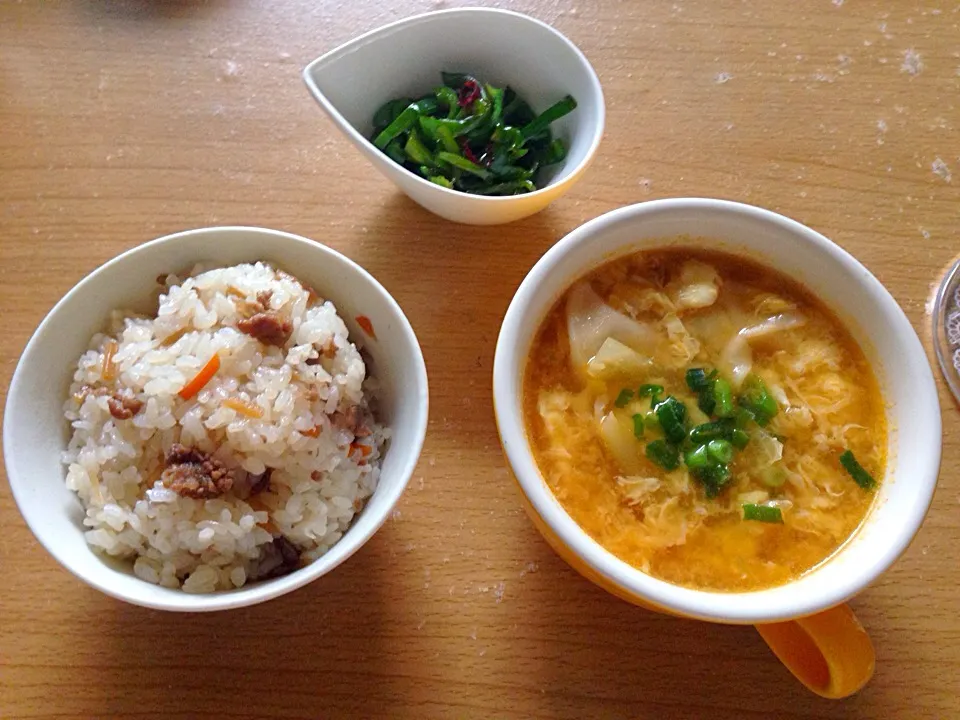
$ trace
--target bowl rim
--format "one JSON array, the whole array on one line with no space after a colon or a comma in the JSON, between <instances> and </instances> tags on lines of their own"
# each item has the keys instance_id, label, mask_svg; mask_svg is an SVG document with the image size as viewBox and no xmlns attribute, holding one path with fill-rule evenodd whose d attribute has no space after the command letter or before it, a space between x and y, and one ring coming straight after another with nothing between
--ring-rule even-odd
<instances>
[{"instance_id":1,"label":"bowl rim","mask_svg":"<svg viewBox=\"0 0 960 720\"><path fill-rule=\"evenodd\" d=\"M293 233L255 226L227 225L182 230L162 236L128 249L106 261L88 273L68 290L45 315L23 348L8 387L3 426L4 462L10 489L21 516L35 538L59 564L83 582L113 598L146 608L179 612L204 612L233 609L261 603L291 592L329 573L357 552L383 525L408 485L421 455L429 420L429 392L427 372L421 346L408 319L394 298L374 276L352 259L329 246ZM24 488L27 481L17 476L12 467L13 429L6 421L22 393L22 380L26 361L54 317L72 305L83 288L96 283L104 272L156 247L178 242L187 243L196 238L237 232L259 234L268 243L279 239L284 242L309 246L310 251L336 258L384 298L401 332L410 340L416 374L409 380L417 387L418 401L422 406L421 421L415 429L413 446L409 446L409 459L397 472L402 479L390 492L383 510L365 533L354 535L342 556L333 563L323 564L323 557L291 574L235 589L202 594L181 593L180 602L173 604L164 599L165 595L146 594L142 597L135 598L117 590L109 583L88 576L73 565L60 551L34 531L34 522L24 510ZM153 585L144 580L135 578L147 586ZM347 539L345 534L333 547Z\"/></svg>"},{"instance_id":2,"label":"bowl rim","mask_svg":"<svg viewBox=\"0 0 960 720\"><path fill-rule=\"evenodd\" d=\"M813 229L773 211L733 201L693 197L660 199L624 206L601 215L574 229L546 252L524 278L506 312L496 346L493 370L493 401L498 432L505 455L519 487L534 510L566 548L597 575L643 601L689 618L732 624L753 624L783 621L811 615L848 600L873 582L903 554L917 533L929 510L937 483L941 456L941 416L935 381L919 337L900 306L876 277L848 252ZM879 295L885 304L881 311L903 335L898 351L922 359L927 372L915 380L924 405L931 409L928 453L930 472L919 480L916 492L921 501L916 514L905 518L900 532L865 571L855 575L826 594L814 597L796 593L791 602L757 608L743 607L753 598L787 587L800 579L772 588L740 593L691 589L660 580L622 561L590 537L563 509L542 477L532 453L517 398L507 393L520 366L526 361L526 348L520 348L519 335L525 334L534 320L524 317L540 286L567 254L608 229L623 222L639 223L657 212L685 213L704 210L718 214L745 215L792 233L799 240L813 246L827 261L858 269L859 288ZM610 260L623 254L610 249L602 257ZM585 270L568 278L564 287L569 287ZM709 232L697 234L709 238Z\"/></svg>"},{"instance_id":3,"label":"bowl rim","mask_svg":"<svg viewBox=\"0 0 960 720\"><path fill-rule=\"evenodd\" d=\"M423 188L466 201L481 204L503 204L554 193L576 181L593 160L604 134L606 115L605 99L599 78L591 63L580 48L554 27L534 17L516 11L483 7L463 7L427 12L404 18L370 30L350 39L311 61L303 68L301 75L311 94L321 107L353 142L380 156ZM450 189L429 181L390 159L346 119L315 83L312 76L314 68L337 58L351 47L375 36L416 24L432 21L440 17L467 14L484 14L510 17L517 21L529 23L549 32L564 43L584 68L598 100L597 106L598 114L592 130L591 142L581 161L574 166L566 177L525 194L508 196L492 196L478 195Z\"/></svg>"}]
</instances>

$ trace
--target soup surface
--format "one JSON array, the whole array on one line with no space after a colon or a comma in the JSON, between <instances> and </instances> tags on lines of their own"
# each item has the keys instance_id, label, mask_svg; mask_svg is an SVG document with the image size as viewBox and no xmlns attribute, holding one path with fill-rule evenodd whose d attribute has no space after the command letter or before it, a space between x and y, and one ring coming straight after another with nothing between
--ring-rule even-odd
<instances>
[{"instance_id":1,"label":"soup surface","mask_svg":"<svg viewBox=\"0 0 960 720\"><path fill-rule=\"evenodd\" d=\"M858 345L831 312L801 286L769 268L725 254L673 249L641 253L611 262L573 285L554 306L538 331L526 366L523 395L527 432L541 473L562 506L589 535L620 559L660 579L688 587L726 591L746 591L781 585L820 564L851 536L867 514L885 466L886 431L884 407L876 380Z\"/></svg>"}]
</instances>

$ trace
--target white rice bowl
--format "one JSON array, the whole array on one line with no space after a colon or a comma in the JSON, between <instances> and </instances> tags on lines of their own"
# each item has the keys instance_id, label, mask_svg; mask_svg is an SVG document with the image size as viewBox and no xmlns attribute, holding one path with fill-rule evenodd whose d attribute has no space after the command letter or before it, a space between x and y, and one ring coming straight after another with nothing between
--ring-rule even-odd
<instances>
[{"instance_id":1,"label":"white rice bowl","mask_svg":"<svg viewBox=\"0 0 960 720\"><path fill-rule=\"evenodd\" d=\"M364 360L332 303L318 298L293 277L261 262L205 271L198 267L184 279L166 276L156 318L114 311L107 334L96 335L79 359L64 411L73 431L64 457L67 486L77 493L85 509L85 537L95 552L132 561L135 574L145 581L198 594L230 589L310 563L331 548L342 536L377 486L381 455L390 432L375 421L376 380L367 377ZM210 498L180 495L165 472L167 453L176 443L206 454L229 470L233 487ZM290 323L290 338L280 347L264 343L236 327L259 308L281 316ZM217 354L220 368L198 392L187 400L179 395ZM128 419L111 413L111 398L125 396L141 406ZM300 557L291 564L288 551L292 545ZM269 469L267 488L257 487Z\"/></svg>"}]
</instances>

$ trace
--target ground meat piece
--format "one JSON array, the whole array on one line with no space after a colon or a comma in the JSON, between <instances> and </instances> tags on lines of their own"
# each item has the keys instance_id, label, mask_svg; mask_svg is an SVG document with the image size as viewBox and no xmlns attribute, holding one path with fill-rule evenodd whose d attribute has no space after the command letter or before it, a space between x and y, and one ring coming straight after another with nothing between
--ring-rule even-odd
<instances>
[{"instance_id":1,"label":"ground meat piece","mask_svg":"<svg viewBox=\"0 0 960 720\"><path fill-rule=\"evenodd\" d=\"M281 347L288 341L293 329L290 321L283 318L277 312L271 311L257 313L250 317L239 321L236 326L241 332L245 333L266 344Z\"/></svg>"},{"instance_id":2,"label":"ground meat piece","mask_svg":"<svg viewBox=\"0 0 960 720\"><path fill-rule=\"evenodd\" d=\"M336 356L338 349L337 345L334 339L331 338L324 343L320 350L321 354L328 359L332 359Z\"/></svg>"},{"instance_id":3,"label":"ground meat piece","mask_svg":"<svg viewBox=\"0 0 960 720\"><path fill-rule=\"evenodd\" d=\"M300 551L296 546L281 535L274 538L272 543L262 547L258 567L253 578L260 580L273 578L288 574L300 567Z\"/></svg>"},{"instance_id":4,"label":"ground meat piece","mask_svg":"<svg viewBox=\"0 0 960 720\"><path fill-rule=\"evenodd\" d=\"M342 411L335 412L331 418L331 422L335 427L349 431L357 438L365 437L370 435L371 431L366 423L366 418L361 410L359 406L353 405Z\"/></svg>"},{"instance_id":5,"label":"ground meat piece","mask_svg":"<svg viewBox=\"0 0 960 720\"><path fill-rule=\"evenodd\" d=\"M250 496L253 496L265 491L269 488L273 469L268 467L260 476L256 478L251 487L250 492Z\"/></svg>"},{"instance_id":6,"label":"ground meat piece","mask_svg":"<svg viewBox=\"0 0 960 720\"><path fill-rule=\"evenodd\" d=\"M123 420L132 418L135 415L142 409L144 403L135 397L130 391L121 392L117 391L107 401L109 412L116 419Z\"/></svg>"},{"instance_id":7,"label":"ground meat piece","mask_svg":"<svg viewBox=\"0 0 960 720\"><path fill-rule=\"evenodd\" d=\"M174 444L165 457L166 468L160 477L164 485L184 497L199 499L206 499L216 497L232 489L234 478L232 472L217 459L196 449L188 448L180 444Z\"/></svg>"},{"instance_id":8,"label":"ground meat piece","mask_svg":"<svg viewBox=\"0 0 960 720\"><path fill-rule=\"evenodd\" d=\"M266 311L270 309L270 304L273 294L273 290L264 290L266 291L261 291L256 294L256 299L262 310Z\"/></svg>"}]
</instances>

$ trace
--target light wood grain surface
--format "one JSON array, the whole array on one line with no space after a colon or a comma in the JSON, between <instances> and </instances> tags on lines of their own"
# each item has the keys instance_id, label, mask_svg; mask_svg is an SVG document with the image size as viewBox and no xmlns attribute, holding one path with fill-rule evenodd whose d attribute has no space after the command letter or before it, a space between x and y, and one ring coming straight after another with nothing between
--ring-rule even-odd
<instances>
[{"instance_id":1,"label":"light wood grain surface","mask_svg":"<svg viewBox=\"0 0 960 720\"><path fill-rule=\"evenodd\" d=\"M877 645L878 673L861 695L838 704L814 698L793 681L752 629L676 620L634 608L590 585L555 556L522 512L498 448L490 397L492 355L501 317L525 272L552 243L583 222L617 206L659 197L702 195L743 200L793 216L849 249L888 286L929 347L930 287L960 249L960 5L952 1L815 0L799 3L722 0L640 1L531 0L498 3L550 22L585 50L600 75L608 101L608 129L593 167L569 195L537 217L490 230L453 225L424 212L372 171L312 102L298 75L306 62L359 33L408 15L460 2L87 0L4 2L0 6L0 382L5 390L25 341L51 306L90 270L127 248L175 230L219 224L250 224L289 230L331 245L372 271L404 307L422 343L431 380L431 422L421 463L395 517L346 565L302 590L259 607L205 616L170 615L127 606L86 587L51 560L23 524L5 481L0 486L0 718L370 717L943 718L960 716L960 419L941 382L945 449L940 484L929 518L907 555L854 605Z\"/></svg>"}]
</instances>

